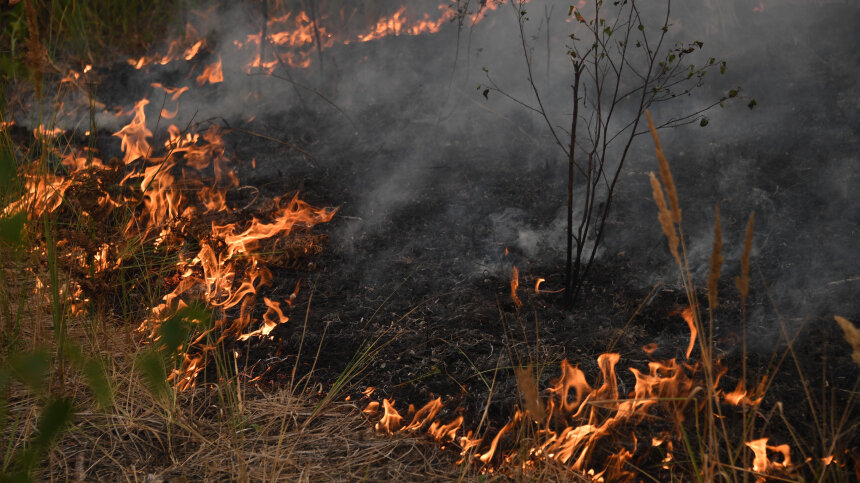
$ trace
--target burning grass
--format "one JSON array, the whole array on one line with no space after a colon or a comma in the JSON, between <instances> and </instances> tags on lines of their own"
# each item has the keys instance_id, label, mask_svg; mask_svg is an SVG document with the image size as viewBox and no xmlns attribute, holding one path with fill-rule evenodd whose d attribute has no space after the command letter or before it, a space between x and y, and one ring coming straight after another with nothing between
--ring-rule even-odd
<instances>
[{"instance_id":1,"label":"burning grass","mask_svg":"<svg viewBox=\"0 0 860 483\"><path fill-rule=\"evenodd\" d=\"M746 330L743 334L742 374L734 391L722 387L720 381L729 370L715 353L714 311L718 304L717 288L723 261L723 245L718 206L707 289L708 317L703 319L698 290L693 283L681 221L681 209L671 171L649 113L648 118L660 167L660 178L650 175L659 221L680 272L689 305L679 312L688 325L690 337L684 360L650 361L646 373L635 367L628 368L635 378L635 388L626 395L620 390L616 367L621 355L607 352L597 357L599 387L592 387L583 371L563 359L560 377L551 379L542 397L537 390L540 373L534 369L537 360L513 368L521 401L508 422L500 428L482 433L464 428L462 416L446 422L436 417L442 405L438 398L417 411L411 404L404 419L387 398L376 429L386 434L424 431L442 445L457 447L463 464L477 464L484 472L537 477L549 468L562 469L572 478L606 481L631 481L644 477L657 480L776 479L794 480L808 473L820 479L845 477L835 454L850 458L844 435L858 429L851 419L855 411L858 380L844 405L826 407L837 402L816 401L806 392L811 411L829 411L840 415L828 424L816 417L818 436L824 444L815 450L799 440L783 416L803 460L793 459L790 444L768 444L770 437L761 437L774 429L773 411L781 408L782 401L772 410L760 407L784 358L789 354L798 362L784 328L788 348L772 374L763 375L757 387L748 390ZM749 216L741 259L741 274L735 281L743 307L749 294L754 216ZM514 266L509 293L517 309L523 306L517 294L520 274ZM845 318L835 317L852 347L856 330ZM364 412L376 414L380 406L374 401ZM650 357L657 347L642 348ZM799 378L805 379L803 368L798 365ZM698 358L691 357L698 348Z\"/></svg>"},{"instance_id":2,"label":"burning grass","mask_svg":"<svg viewBox=\"0 0 860 483\"><path fill-rule=\"evenodd\" d=\"M684 359L656 359L654 343L644 348L645 362L618 370L622 355L610 347L593 361L539 357L539 339L522 355L512 342L507 348L510 365L486 374L475 369L488 390L483 412L471 419L459 405L463 399L435 397L423 406L396 404L391 394L355 393L360 375L373 365L392 336L389 327L368 340L334 382L314 377L321 341L309 371L296 372L301 356L296 354L288 383L277 384L254 371L255 360L238 352L256 341L275 342L277 330L291 323L291 308L310 291L303 280L328 241L321 228L335 216L335 210L308 205L295 191L268 196L240 180L223 138L231 129L212 125L150 131L147 119L148 99L141 99L127 114L130 122L116 132L123 155L104 161L93 147L61 140L67 133L40 124L24 142L12 139L12 123L2 118L4 161L11 158L13 179L2 198L3 278L0 285L6 370L0 383L8 397L2 435L5 447L2 472L14 476L108 480L418 480L670 480L850 478L851 448L845 447L846 435L855 430L857 383L844 400L805 394L816 432L812 442L798 434L777 406L763 407L778 369L786 359L794 361L804 379L791 334L784 334L788 346L768 374L747 373L745 332L741 374L736 385L726 383L728 370L715 350L714 321L723 256L722 227L717 208L707 290L707 315L691 277L678 195L668 162L652 125L660 170L650 177L660 223L681 274L688 305L678 312L690 331ZM320 52L334 42L369 41L388 36L430 34L459 15L450 8L412 19L404 7L378 19L364 33L334 38L314 18L323 12L270 16L257 36L236 47L257 52L244 68L308 67L315 46ZM134 69L196 58L208 42L190 26L166 54L132 59ZM737 286L743 308L749 295L753 217L749 220ZM530 300L516 266L503 290L522 320ZM515 378L517 404L505 418L489 414L492 399L513 396L499 393L502 378ZM220 58L211 57L192 77L196 85L216 88L226 74ZM836 318L857 353L856 328L845 318ZM501 2L486 2L468 18L475 24ZM174 101L189 89L155 85ZM552 295L536 278L533 297ZM161 109L158 126L177 112ZM86 70L70 74L70 82L88 78ZM300 351L308 326L306 312ZM788 428L772 436L777 424Z\"/></svg>"}]
</instances>

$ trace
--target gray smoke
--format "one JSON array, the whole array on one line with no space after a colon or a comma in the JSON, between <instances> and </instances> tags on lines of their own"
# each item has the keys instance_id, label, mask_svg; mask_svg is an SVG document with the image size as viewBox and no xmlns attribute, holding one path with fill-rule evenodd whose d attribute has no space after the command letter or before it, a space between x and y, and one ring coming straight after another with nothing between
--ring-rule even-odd
<instances>
[{"instance_id":1,"label":"gray smoke","mask_svg":"<svg viewBox=\"0 0 860 483\"><path fill-rule=\"evenodd\" d=\"M261 13L243 3L212 13L200 31L215 41L216 49L189 75L164 69L131 74L126 109L139 98L150 97L149 120L156 119L161 99L148 84L171 76L173 87L193 87L179 99L177 126L213 119L226 119L231 125L266 126L302 125L301 113L313 112L319 125L312 164L335 169L347 157L354 158L356 178L342 213L350 217L334 234L334 245L347 254L375 246L376 253L360 253L378 267L378 276L388 276L397 258L437 249L463 253L454 269L465 275L509 270L497 262L505 247L516 248L523 258L550 268L563 260L565 158L542 118L506 96L536 106L524 58L531 58L535 82L553 125L562 128L571 122L571 61L565 53L578 24L568 20L569 1L534 0L527 6L526 47L524 52L515 10L505 4L475 27L448 24L436 35L408 36L326 48L321 71L314 51L310 69L275 69L277 77L247 74L245 66L253 49L237 50L235 43L260 30ZM725 76L711 70L702 89L652 109L658 120L693 112L740 85L742 100L707 112L708 127L693 125L663 131L662 138L681 193L691 267L698 282L706 277L715 202L722 206L728 278L736 274L747 215L755 210L757 266L779 308L797 318L812 312L858 314L860 197L857 150L860 145L860 92L856 81L860 76L860 7L855 1L777 0L698 1L673 3L671 41L701 40L705 46L697 64L713 57L729 60ZM649 136L639 136L625 167L601 259L609 263L622 251L638 263L643 286L659 278L674 282L676 271L667 252L650 195L647 173L658 169ZM386 235L419 212L428 219L425 225L412 227L414 238L404 246L385 246ZM204 65L222 59L225 81L216 87L197 87L194 80ZM105 113L98 118L100 125L114 130L125 122ZM517 191L503 185L519 173L530 180ZM469 176L451 177L449 168L466 166ZM277 161L257 160L263 176ZM490 79L508 95L493 91L483 98ZM291 132L264 132L268 136L289 141ZM764 298L756 267L754 289ZM519 198L542 198L536 215L534 203ZM655 12L643 12L653 29ZM751 111L745 106L752 97L759 104ZM432 1L425 11L436 12Z\"/></svg>"}]
</instances>

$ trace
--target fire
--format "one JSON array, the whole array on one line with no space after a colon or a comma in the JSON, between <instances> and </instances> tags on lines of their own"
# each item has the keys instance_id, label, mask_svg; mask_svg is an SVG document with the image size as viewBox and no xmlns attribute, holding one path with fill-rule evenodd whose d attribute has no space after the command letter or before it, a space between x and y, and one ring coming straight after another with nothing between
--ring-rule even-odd
<instances>
[{"instance_id":1,"label":"fire","mask_svg":"<svg viewBox=\"0 0 860 483\"><path fill-rule=\"evenodd\" d=\"M513 266L510 284L511 292L511 296L514 302L517 307L522 307L522 303L517 294L517 292L519 285L519 274L518 270L516 266Z\"/></svg>"},{"instance_id":2,"label":"fire","mask_svg":"<svg viewBox=\"0 0 860 483\"><path fill-rule=\"evenodd\" d=\"M790 467L792 463L790 456L790 449L788 445L783 445L773 446L767 445L768 438L762 438L744 443L754 452L755 456L753 463L753 471L760 473L766 473L775 470ZM780 453L783 458L782 462L771 461L768 457L767 453L768 451Z\"/></svg>"},{"instance_id":3,"label":"fire","mask_svg":"<svg viewBox=\"0 0 860 483\"><path fill-rule=\"evenodd\" d=\"M689 359L695 345L698 332L696 328L695 314L692 307L688 306L680 312L681 317L686 321L690 332L690 339L686 350L685 357Z\"/></svg>"},{"instance_id":4,"label":"fire","mask_svg":"<svg viewBox=\"0 0 860 483\"><path fill-rule=\"evenodd\" d=\"M384 432L390 434L400 429L403 419L393 406L393 401L389 401L389 399L383 399L383 406L384 414L381 420L377 423L375 427L377 431Z\"/></svg>"},{"instance_id":5,"label":"fire","mask_svg":"<svg viewBox=\"0 0 860 483\"><path fill-rule=\"evenodd\" d=\"M507 440L515 438L526 425L536 425L526 459L522 463L524 469L543 459L556 461L583 475L608 481L626 480L633 476L624 466L637 454L638 442L632 428L645 422L663 419L684 422L691 411L700 411L703 403L696 396L705 380L698 366L682 364L674 360L649 362L647 373L632 366L628 369L635 379L634 389L625 395L621 393L616 372L620 354L606 353L597 358L602 383L596 389L588 381L584 372L565 360L561 361L561 375L550 382L543 398L534 391L520 388L527 397L525 404L531 408L516 409L512 417L499 430L477 439L471 431L466 432L462 415L448 422L436 420L444 405L438 397L416 412L410 405L411 422L405 426L391 399L383 399L384 414L376 425L378 431L387 433L423 431L438 441L452 443L458 446L463 457L469 455L490 470L498 460L510 465L522 449L511 449ZM789 445L768 446L766 438L745 443L755 454L752 470L761 474L790 468L792 464ZM661 464L668 469L677 458L674 451L684 441L681 433L663 430L651 439L651 446L664 448ZM593 467L598 461L597 445L614 445L617 450L602 459L602 467ZM373 400L365 409L365 415L374 416L380 404ZM624 438L616 438L626 431L631 434L632 446L623 444ZM772 461L766 452L782 454L781 461ZM726 397L722 402L735 404L731 397ZM523 377L518 373L518 383L521 387ZM701 402L688 404L692 400Z\"/></svg>"},{"instance_id":6,"label":"fire","mask_svg":"<svg viewBox=\"0 0 860 483\"><path fill-rule=\"evenodd\" d=\"M280 65L304 69L310 67L315 50L321 52L338 44L347 45L354 42L368 42L391 36L436 34L445 25L462 15L465 23L472 26L481 22L487 15L503 6L506 2L502 0L481 1L471 13L459 11L455 3L447 1L438 4L435 12L414 13L405 5L362 28L352 29L353 33L332 33L327 26L330 21L325 12L316 18L303 11L288 11L281 15L268 18L265 28L231 41L236 50L247 52L248 58L244 68L249 72L257 71L272 72ZM146 56L127 60L136 70L152 64L165 65L181 60L192 61L209 47L196 28L188 23L182 36L168 45L166 54L159 56ZM212 65L197 78L197 84L220 82L216 73L220 68L220 62ZM357 7L342 7L335 21L362 16ZM199 14L204 19L209 15Z\"/></svg>"},{"instance_id":7,"label":"fire","mask_svg":"<svg viewBox=\"0 0 860 483\"><path fill-rule=\"evenodd\" d=\"M123 268L129 252L140 249L164 252L162 273L175 273L163 282L168 290L140 324L140 330L156 342L161 324L179 310L201 299L216 316L210 327L199 327L193 339L182 347L184 364L169 376L179 390L193 386L218 343L268 337L276 327L289 322L288 310L296 298L301 283L288 298L280 301L259 292L274 279L269 264L288 263L318 252L318 238L306 235L311 227L331 220L336 210L312 207L293 193L272 199L268 210L256 210L257 216L241 222L240 209L227 206L227 190L239 188L239 180L231 168L220 130L216 126L202 132L181 131L177 126L168 126L162 152L149 142L153 135L147 125L146 108L150 101L144 98L134 105L131 121L114 134L121 140L122 163L105 163L86 150L59 153L67 175L21 172L25 195L3 209L4 214L26 211L31 220L60 210L67 200L75 198L80 216L109 217L112 212L126 214L120 233L96 243L83 236L62 235L58 243L63 262L87 268L89 273L103 274ZM71 307L81 307L86 298L80 289L68 291ZM175 88L156 85L176 101L189 87ZM209 82L216 78L220 63L206 74ZM45 137L63 132L43 129ZM204 214L211 218L206 223L195 222ZM196 246L196 253L182 251L183 247ZM164 117L172 117L176 111L166 111ZM82 199L75 190L85 190Z\"/></svg>"},{"instance_id":8,"label":"fire","mask_svg":"<svg viewBox=\"0 0 860 483\"><path fill-rule=\"evenodd\" d=\"M742 378L739 382L737 386L733 391L723 394L723 399L729 404L736 406L759 406L764 398L764 388L768 379L763 377L758 386L753 391L747 391L745 388L745 382Z\"/></svg>"},{"instance_id":9,"label":"fire","mask_svg":"<svg viewBox=\"0 0 860 483\"><path fill-rule=\"evenodd\" d=\"M197 85L203 85L207 83L214 84L222 82L224 78L223 77L221 57L219 57L217 62L205 67L204 71L196 78Z\"/></svg>"},{"instance_id":10,"label":"fire","mask_svg":"<svg viewBox=\"0 0 860 483\"><path fill-rule=\"evenodd\" d=\"M137 59L128 59L128 64L138 70L150 64L157 63L161 65L166 65L177 60L182 59L189 61L193 60L205 45L205 40L201 38L196 29L189 23L187 23L185 32L182 38L172 41L169 46L166 54L160 57L155 56L151 57L143 56Z\"/></svg>"},{"instance_id":11,"label":"fire","mask_svg":"<svg viewBox=\"0 0 860 483\"><path fill-rule=\"evenodd\" d=\"M388 36L395 36L406 34L414 36L418 35L438 32L443 24L453 19L456 15L456 10L449 7L448 5L443 4L438 7L443 13L438 19L431 20L430 15L425 13L421 19L410 23L407 21L406 6L402 6L394 13L379 20L375 26L367 33L358 36L359 42L366 42L379 39Z\"/></svg>"},{"instance_id":12,"label":"fire","mask_svg":"<svg viewBox=\"0 0 860 483\"><path fill-rule=\"evenodd\" d=\"M152 137L152 132L147 129L146 124L145 106L150 102L146 99L143 99L135 105L134 110L135 115L132 121L113 135L121 138L121 149L125 153L123 161L126 165L142 157L148 156L150 149L150 145L146 139Z\"/></svg>"}]
</instances>

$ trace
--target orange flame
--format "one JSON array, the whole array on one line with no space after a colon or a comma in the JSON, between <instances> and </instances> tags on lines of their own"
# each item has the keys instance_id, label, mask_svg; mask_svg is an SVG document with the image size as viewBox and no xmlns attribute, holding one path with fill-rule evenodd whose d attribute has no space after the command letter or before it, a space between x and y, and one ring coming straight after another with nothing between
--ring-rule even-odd
<instances>
[{"instance_id":1,"label":"orange flame","mask_svg":"<svg viewBox=\"0 0 860 483\"><path fill-rule=\"evenodd\" d=\"M150 102L146 99L143 99L135 104L134 110L135 116L132 121L113 135L121 138L121 148L125 154L123 160L126 165L142 157L148 156L150 149L150 145L146 139L152 136L152 132L147 129L146 124L146 118L144 108Z\"/></svg>"},{"instance_id":2,"label":"orange flame","mask_svg":"<svg viewBox=\"0 0 860 483\"><path fill-rule=\"evenodd\" d=\"M510 284L510 288L511 296L515 304L519 308L523 305L517 294L517 292L519 285L519 274L518 270L516 266L513 266Z\"/></svg>"},{"instance_id":3,"label":"orange flame","mask_svg":"<svg viewBox=\"0 0 860 483\"><path fill-rule=\"evenodd\" d=\"M787 468L792 465L789 446L784 444L776 446L767 445L768 438L755 439L744 444L751 449L755 455L753 462L753 471L760 473L766 473L773 470ZM768 458L767 451L777 452L781 454L783 458L783 462L776 462L772 461Z\"/></svg>"},{"instance_id":4,"label":"orange flame","mask_svg":"<svg viewBox=\"0 0 860 483\"><path fill-rule=\"evenodd\" d=\"M204 70L196 79L197 84L202 86L207 83L214 84L222 82L223 80L222 63L219 55L218 61L208 66L206 66Z\"/></svg>"},{"instance_id":5,"label":"orange flame","mask_svg":"<svg viewBox=\"0 0 860 483\"><path fill-rule=\"evenodd\" d=\"M686 351L685 356L688 360L694 348L696 342L697 332L695 320L695 315L691 306L689 306L681 311L681 317L686 321L689 328L690 334L690 339Z\"/></svg>"},{"instance_id":6,"label":"orange flame","mask_svg":"<svg viewBox=\"0 0 860 483\"><path fill-rule=\"evenodd\" d=\"M383 402L384 414L381 420L376 424L375 429L378 431L390 434L400 429L403 419L393 406L393 401L389 401L389 399L384 399Z\"/></svg>"}]
</instances>

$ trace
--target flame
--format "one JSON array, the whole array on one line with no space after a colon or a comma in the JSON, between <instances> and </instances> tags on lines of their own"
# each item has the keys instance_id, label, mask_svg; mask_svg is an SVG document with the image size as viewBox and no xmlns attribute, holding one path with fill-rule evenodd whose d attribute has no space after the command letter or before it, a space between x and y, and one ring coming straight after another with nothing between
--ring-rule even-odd
<instances>
[{"instance_id":1,"label":"flame","mask_svg":"<svg viewBox=\"0 0 860 483\"><path fill-rule=\"evenodd\" d=\"M39 139L46 141L49 141L59 136L64 133L63 129L58 127L54 128L48 128L40 124L39 126L33 129L34 138Z\"/></svg>"},{"instance_id":2,"label":"flame","mask_svg":"<svg viewBox=\"0 0 860 483\"><path fill-rule=\"evenodd\" d=\"M138 70L150 64L155 63L162 65L166 65L177 60L182 59L189 61L194 59L205 45L205 40L201 38L196 29L189 23L187 23L185 32L182 38L172 41L169 45L167 53L161 57L151 56L153 57L143 56L137 59L128 59L128 64Z\"/></svg>"},{"instance_id":3,"label":"flame","mask_svg":"<svg viewBox=\"0 0 860 483\"><path fill-rule=\"evenodd\" d=\"M315 50L323 51L337 44L347 45L354 42L368 42L391 36L436 34L444 25L463 15L464 23L471 26L478 24L489 14L505 4L505 0L489 0L480 2L474 12L459 11L455 2L447 1L438 4L435 12L412 13L404 4L395 11L372 22L357 33L353 32L333 33L327 27L329 20L324 12L314 21L306 11L289 12L269 18L266 23L264 40L262 29L241 39L234 39L232 44L238 51L246 51L248 60L245 65L246 72L256 71L271 72L280 65L302 69L310 67ZM207 47L206 41L189 22L182 37L170 43L164 55L145 56L127 61L137 70L151 64L166 65L179 60L192 61ZM339 12L337 21L361 16L359 7L344 8ZM215 82L210 76L198 77L198 84ZM205 19L207 15L201 13L200 17Z\"/></svg>"},{"instance_id":4,"label":"flame","mask_svg":"<svg viewBox=\"0 0 860 483\"><path fill-rule=\"evenodd\" d=\"M214 84L222 82L223 80L222 63L219 55L218 61L208 66L206 66L204 70L196 79L197 84L202 86L207 83Z\"/></svg>"},{"instance_id":5,"label":"flame","mask_svg":"<svg viewBox=\"0 0 860 483\"><path fill-rule=\"evenodd\" d=\"M515 265L512 270L510 285L511 296L515 304L519 308L523 305L517 294L517 292L519 285L519 274L518 270Z\"/></svg>"},{"instance_id":6,"label":"flame","mask_svg":"<svg viewBox=\"0 0 860 483\"><path fill-rule=\"evenodd\" d=\"M747 442L745 445L751 449L755 455L752 468L754 472L765 473L775 470L787 468L792 466L792 462L790 456L790 449L788 445L784 445L773 446L767 445L768 438L762 438ZM767 451L776 452L780 453L783 458L782 462L778 462L772 461L768 458Z\"/></svg>"},{"instance_id":7,"label":"flame","mask_svg":"<svg viewBox=\"0 0 860 483\"><path fill-rule=\"evenodd\" d=\"M532 396L537 402L531 406L544 405L545 414L543 418L526 417L537 409L516 409L511 419L503 426L489 435L488 444L483 446L484 438L475 438L471 431L464 433L462 415L447 423L435 419L440 414L441 400L435 399L417 411L410 405L411 422L403 427L401 417L388 399L383 400L384 415L376 426L377 430L387 434L406 431L420 431L427 426L426 433L441 443L459 445L464 460L468 456L485 465L485 471L492 471L493 461L508 464L525 454L522 469L532 468L537 459L555 460L584 476L609 481L628 480L635 476L624 468L635 454L638 444L635 431L630 436L631 445L617 443L624 438L609 438L630 427L652 419L656 410L668 414L668 419L683 422L691 411L700 411L704 404L700 389L705 380L698 366L678 363L675 359L649 362L647 371L629 368L635 379L634 389L627 395L621 394L615 368L620 360L620 354L606 353L597 357L601 383L596 389L589 384L583 371L563 359L561 363L561 375L550 382L545 403ZM788 445L767 446L767 439L757 439L745 444L756 454L751 470L760 473L769 473L786 470L793 465ZM682 440L681 434L663 431L651 439L651 446L665 448L660 465L669 470L676 460L675 449ZM522 432L522 425L535 424L530 450L510 449L508 438ZM616 446L616 450L603 458L602 467L593 467L600 452L594 451L598 443L605 440ZM374 401L364 411L371 416L379 409L379 403ZM772 461L767 452L781 454L781 461ZM761 400L746 393L745 398L756 404ZM750 394L762 394L763 382ZM723 397L726 403L733 404L731 397ZM518 375L518 384L522 386L522 375ZM535 395L537 391L520 390ZM471 451L482 447L475 455Z\"/></svg>"},{"instance_id":8,"label":"flame","mask_svg":"<svg viewBox=\"0 0 860 483\"><path fill-rule=\"evenodd\" d=\"M136 103L133 111L135 115L132 121L113 135L121 138L121 149L125 153L123 161L126 165L142 157L148 156L150 149L150 145L146 139L152 137L152 132L147 129L146 124L146 117L144 109L149 102L147 99L143 99Z\"/></svg>"},{"instance_id":9,"label":"flame","mask_svg":"<svg viewBox=\"0 0 860 483\"><path fill-rule=\"evenodd\" d=\"M736 406L751 406L755 407L760 405L764 397L763 393L767 378L765 376L754 391L748 392L745 388L745 382L742 378L736 387L733 391L723 394L723 400L729 404Z\"/></svg>"},{"instance_id":10,"label":"flame","mask_svg":"<svg viewBox=\"0 0 860 483\"><path fill-rule=\"evenodd\" d=\"M160 83L152 83L150 87L161 89L167 94L171 94L170 101L177 101L182 94L190 89L187 85L180 88L170 87L165 86Z\"/></svg>"},{"instance_id":11,"label":"flame","mask_svg":"<svg viewBox=\"0 0 860 483\"><path fill-rule=\"evenodd\" d=\"M428 403L414 414L413 418L409 424L402 429L405 431L411 431L418 430L426 424L430 424L434 419L442 407L441 398L436 398ZM437 437L437 439L441 439L441 437Z\"/></svg>"},{"instance_id":12,"label":"flame","mask_svg":"<svg viewBox=\"0 0 860 483\"><path fill-rule=\"evenodd\" d=\"M694 348L696 342L697 332L695 320L695 315L692 307L688 306L682 310L680 314L682 318L686 321L689 328L690 334L690 339L686 351L685 356L688 360Z\"/></svg>"},{"instance_id":13,"label":"flame","mask_svg":"<svg viewBox=\"0 0 860 483\"><path fill-rule=\"evenodd\" d=\"M306 232L313 226L331 220L336 210L313 207L299 199L298 194L271 199L271 209L256 212L260 218L236 222L238 210L227 206L227 191L239 186L238 178L230 167L225 145L218 127L212 127L203 132L184 132L172 125L168 127L163 153L156 156L148 140L154 135L147 127L145 109L149 101L142 98L129 113L134 118L113 135L120 137L123 156L121 165L107 165L85 149L61 153L53 146L69 174L65 176L23 171L24 196L2 208L4 214L26 211L31 219L59 210L67 199L74 199L80 216L102 216L125 204L128 220L117 237L98 244L84 236L61 235L58 245L63 260L88 269L89 273L104 273L122 268L129 249L162 250L179 255L164 257L164 273L176 273L163 279L167 291L138 327L155 341L161 323L177 311L200 299L212 309L216 317L211 327L199 329L192 340L182 348L184 363L169 376L179 390L192 387L218 344L224 341L269 337L277 326L289 322L287 308L292 307L300 286L285 300L279 301L260 295L260 288L270 285L273 277L268 265L317 252L316 238L293 240L292 235ZM67 291L73 311L82 309L88 299L79 288ZM189 89L152 84L176 100ZM198 248L196 255L186 254L178 249L188 242ZM36 135L52 136L63 131L39 128ZM262 317L253 317L258 304L266 308ZM120 194L108 191L108 185L121 186ZM70 195L68 190L83 190L87 195L79 199L77 191ZM211 215L210 221L198 223L201 214ZM164 110L164 117L172 117L177 111Z\"/></svg>"},{"instance_id":14,"label":"flame","mask_svg":"<svg viewBox=\"0 0 860 483\"><path fill-rule=\"evenodd\" d=\"M247 340L253 337L257 337L268 336L271 331L280 324L286 323L290 318L284 314L280 307L280 303L271 300L265 297L263 297L264 304L269 308L263 317L263 325L258 329L249 333L240 336L238 340Z\"/></svg>"},{"instance_id":15,"label":"flame","mask_svg":"<svg viewBox=\"0 0 860 483\"><path fill-rule=\"evenodd\" d=\"M376 424L375 429L378 431L390 434L400 429L403 419L393 406L393 401L389 401L389 399L383 399L383 406L384 414L381 420Z\"/></svg>"},{"instance_id":16,"label":"flame","mask_svg":"<svg viewBox=\"0 0 860 483\"><path fill-rule=\"evenodd\" d=\"M508 432L517 425L522 417L522 413L518 410L515 414L513 419L500 429L492 441L488 451L478 457L481 462L486 464L493 458L500 440L504 434Z\"/></svg>"},{"instance_id":17,"label":"flame","mask_svg":"<svg viewBox=\"0 0 860 483\"><path fill-rule=\"evenodd\" d=\"M401 6L397 11L390 15L382 18L366 33L358 36L358 41L363 42L367 42L389 36L396 36L404 34L415 36L423 34L434 33L438 32L443 24L453 19L457 13L455 9L449 8L449 6L443 4L438 6L442 13L441 17L431 21L430 15L425 13L421 19L410 23L407 21L406 10L406 6ZM473 18L473 24L477 22ZM490 10L498 7L493 6Z\"/></svg>"},{"instance_id":18,"label":"flame","mask_svg":"<svg viewBox=\"0 0 860 483\"><path fill-rule=\"evenodd\" d=\"M658 348L658 344L656 343L651 343L644 345L642 348L643 352L650 356L654 354Z\"/></svg>"}]
</instances>

